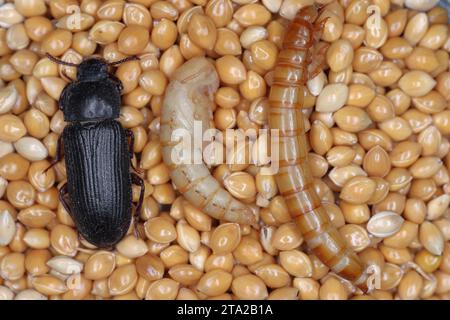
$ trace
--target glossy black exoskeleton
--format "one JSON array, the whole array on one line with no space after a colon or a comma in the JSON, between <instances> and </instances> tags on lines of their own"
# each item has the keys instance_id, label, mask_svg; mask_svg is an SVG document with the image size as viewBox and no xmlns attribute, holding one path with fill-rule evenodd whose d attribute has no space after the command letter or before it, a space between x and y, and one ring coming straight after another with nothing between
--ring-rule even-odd
<instances>
[{"instance_id":1,"label":"glossy black exoskeleton","mask_svg":"<svg viewBox=\"0 0 450 320\"><path fill-rule=\"evenodd\" d=\"M59 193L60 201L72 217L79 232L88 242L100 248L110 248L122 239L129 229L132 218L132 182L141 186L140 198L135 211L135 221L139 217L144 191L144 181L135 173L131 171L131 159L133 155L133 136L131 130L125 130L117 120L120 112L122 83L115 76L109 73L109 65L118 64L131 58L109 64L101 58L88 58L78 65L65 62L47 55L54 62L70 66L77 67L77 80L72 82L65 87L60 97L59 106L64 115L64 120L68 123L58 141L57 154L50 167L62 159L62 144L63 142L67 177L67 183L60 188Z\"/></svg>"}]
</instances>

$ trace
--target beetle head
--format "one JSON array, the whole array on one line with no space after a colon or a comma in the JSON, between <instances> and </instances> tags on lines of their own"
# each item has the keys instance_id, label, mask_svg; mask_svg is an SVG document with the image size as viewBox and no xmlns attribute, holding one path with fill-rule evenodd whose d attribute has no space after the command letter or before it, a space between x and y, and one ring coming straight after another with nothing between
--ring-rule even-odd
<instances>
[{"instance_id":1,"label":"beetle head","mask_svg":"<svg viewBox=\"0 0 450 320\"><path fill-rule=\"evenodd\" d=\"M98 58L89 58L80 63L77 68L77 77L79 81L86 81L84 80L93 81L108 78L109 72L108 64L105 60Z\"/></svg>"}]
</instances>

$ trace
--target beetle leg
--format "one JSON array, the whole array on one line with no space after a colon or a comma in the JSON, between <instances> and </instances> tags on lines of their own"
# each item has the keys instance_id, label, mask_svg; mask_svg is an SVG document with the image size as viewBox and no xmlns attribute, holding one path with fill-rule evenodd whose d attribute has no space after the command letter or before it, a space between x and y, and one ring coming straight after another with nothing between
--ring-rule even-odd
<instances>
[{"instance_id":1,"label":"beetle leg","mask_svg":"<svg viewBox=\"0 0 450 320\"><path fill-rule=\"evenodd\" d=\"M131 138L130 139L129 144L129 148L130 158L133 158L134 154L134 134L132 130L127 129L126 132L127 137Z\"/></svg>"},{"instance_id":2,"label":"beetle leg","mask_svg":"<svg viewBox=\"0 0 450 320\"><path fill-rule=\"evenodd\" d=\"M67 187L67 183L65 183L59 190L59 199L64 208L69 214L73 219L72 215L71 210L68 203L67 202L65 198L65 195L69 194L68 193Z\"/></svg>"},{"instance_id":3,"label":"beetle leg","mask_svg":"<svg viewBox=\"0 0 450 320\"><path fill-rule=\"evenodd\" d=\"M143 200L144 199L145 187L144 180L135 173L131 173L132 183L140 186L140 193L138 202L135 209L134 220L135 227L134 228L135 235L138 239L139 237L139 232L137 226L140 217Z\"/></svg>"},{"instance_id":4,"label":"beetle leg","mask_svg":"<svg viewBox=\"0 0 450 320\"><path fill-rule=\"evenodd\" d=\"M47 173L46 172L60 161L61 161L63 157L62 152L63 151L62 146L62 135L59 135L57 143L56 156L51 162L49 166L44 170L44 173Z\"/></svg>"},{"instance_id":5,"label":"beetle leg","mask_svg":"<svg viewBox=\"0 0 450 320\"><path fill-rule=\"evenodd\" d=\"M115 75L111 74L109 75L110 77L116 85L118 90L120 91L118 92L122 92L123 88L123 84L122 83Z\"/></svg>"},{"instance_id":6,"label":"beetle leg","mask_svg":"<svg viewBox=\"0 0 450 320\"><path fill-rule=\"evenodd\" d=\"M130 138L129 145L130 160L131 166L135 172L141 173L141 171L134 166L131 160L133 159L134 155L134 134L132 130L127 129L126 131L126 135Z\"/></svg>"}]
</instances>

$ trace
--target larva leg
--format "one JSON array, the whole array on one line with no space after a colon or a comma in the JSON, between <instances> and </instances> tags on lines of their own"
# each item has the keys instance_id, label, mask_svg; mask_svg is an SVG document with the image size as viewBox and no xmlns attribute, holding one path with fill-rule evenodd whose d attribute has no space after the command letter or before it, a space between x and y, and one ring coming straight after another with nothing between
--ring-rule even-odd
<instances>
[{"instance_id":1,"label":"larva leg","mask_svg":"<svg viewBox=\"0 0 450 320\"><path fill-rule=\"evenodd\" d=\"M314 23L313 35L314 41L315 43L319 42L322 36L324 28L326 24L326 23L329 19L329 17L327 17L323 19Z\"/></svg>"},{"instance_id":2,"label":"larva leg","mask_svg":"<svg viewBox=\"0 0 450 320\"><path fill-rule=\"evenodd\" d=\"M201 159L202 151L195 145L201 137L196 136L196 131L200 125L200 136L206 130L210 128L210 122L212 118L212 103L211 94L219 87L219 79L214 67L206 58L194 58L187 62L175 72L167 89L161 115L161 139L163 159L166 164L171 170L171 178L173 183L189 202L214 218L245 224L256 224L256 219L252 210L246 205L235 199L224 189L217 182ZM188 139L192 146L188 152L191 156L199 155L200 163L191 161L177 162L176 151L183 139ZM179 136L175 137L178 130Z\"/></svg>"},{"instance_id":3,"label":"larva leg","mask_svg":"<svg viewBox=\"0 0 450 320\"><path fill-rule=\"evenodd\" d=\"M328 49L329 44L323 42L319 42L322 36L325 25L329 18L328 17L314 23L313 28L313 37L315 44L310 52L310 63L308 66L308 78L311 79L318 75L326 64L326 53Z\"/></svg>"},{"instance_id":4,"label":"larva leg","mask_svg":"<svg viewBox=\"0 0 450 320\"><path fill-rule=\"evenodd\" d=\"M325 43L317 43L319 44L315 45L312 51L311 56L313 57L311 62L308 66L308 78L311 79L317 76L321 71L325 65L326 63L326 53L329 47L329 44Z\"/></svg>"}]
</instances>

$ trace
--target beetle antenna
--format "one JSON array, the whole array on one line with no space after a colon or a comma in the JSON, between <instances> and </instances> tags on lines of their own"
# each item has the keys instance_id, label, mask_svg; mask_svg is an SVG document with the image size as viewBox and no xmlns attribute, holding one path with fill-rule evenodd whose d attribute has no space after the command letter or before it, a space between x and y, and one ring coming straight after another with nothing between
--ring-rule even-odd
<instances>
[{"instance_id":1,"label":"beetle antenna","mask_svg":"<svg viewBox=\"0 0 450 320\"><path fill-rule=\"evenodd\" d=\"M113 66L129 61L138 60L140 60L140 58L135 55L131 56L130 56L120 60L112 62L109 62L108 65Z\"/></svg>"},{"instance_id":2,"label":"beetle antenna","mask_svg":"<svg viewBox=\"0 0 450 320\"><path fill-rule=\"evenodd\" d=\"M48 53L46 53L46 57L53 62L58 63L56 64L64 65L72 67L78 67L78 64L67 62L57 58Z\"/></svg>"}]
</instances>

